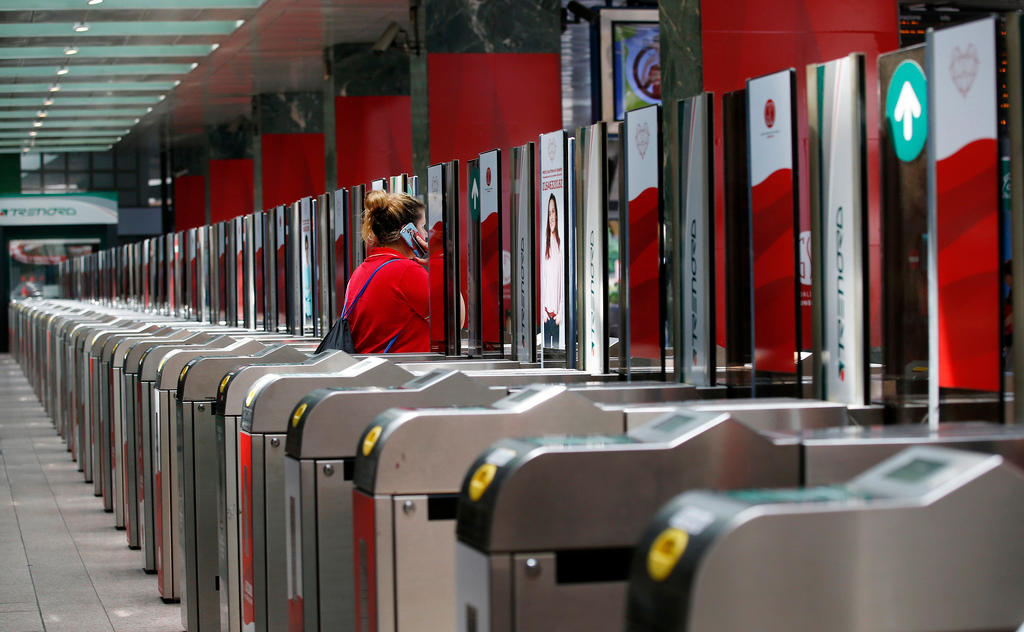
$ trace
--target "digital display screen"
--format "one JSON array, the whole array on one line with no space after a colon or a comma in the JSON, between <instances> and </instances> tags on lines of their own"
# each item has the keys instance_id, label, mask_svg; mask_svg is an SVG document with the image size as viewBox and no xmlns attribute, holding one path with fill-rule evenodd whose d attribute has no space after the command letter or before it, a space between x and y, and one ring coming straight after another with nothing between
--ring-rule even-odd
<instances>
[{"instance_id":1,"label":"digital display screen","mask_svg":"<svg viewBox=\"0 0 1024 632\"><path fill-rule=\"evenodd\" d=\"M913 483L920 482L945 466L945 462L922 459L914 459L906 464L886 474L885 478L904 482Z\"/></svg>"},{"instance_id":2,"label":"digital display screen","mask_svg":"<svg viewBox=\"0 0 1024 632\"><path fill-rule=\"evenodd\" d=\"M626 111L642 107L661 103L660 47L659 38L659 24L655 22L615 22L612 27L614 84L615 96L615 119L622 120Z\"/></svg>"}]
</instances>

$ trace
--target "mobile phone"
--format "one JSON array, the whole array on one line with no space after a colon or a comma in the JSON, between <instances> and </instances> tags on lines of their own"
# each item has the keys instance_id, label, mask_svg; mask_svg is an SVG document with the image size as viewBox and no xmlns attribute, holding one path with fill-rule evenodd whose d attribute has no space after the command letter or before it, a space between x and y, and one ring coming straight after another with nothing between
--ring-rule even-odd
<instances>
[{"instance_id":1,"label":"mobile phone","mask_svg":"<svg viewBox=\"0 0 1024 632\"><path fill-rule=\"evenodd\" d=\"M414 224L410 222L401 229L400 234L407 244L418 258L425 258L429 255L415 238L415 236L418 232Z\"/></svg>"}]
</instances>

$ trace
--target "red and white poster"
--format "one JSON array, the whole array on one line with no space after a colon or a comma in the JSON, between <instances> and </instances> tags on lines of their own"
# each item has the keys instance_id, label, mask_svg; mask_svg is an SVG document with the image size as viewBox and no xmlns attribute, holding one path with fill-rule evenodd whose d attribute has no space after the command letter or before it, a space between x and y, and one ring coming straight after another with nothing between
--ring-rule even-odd
<instances>
[{"instance_id":1,"label":"red and white poster","mask_svg":"<svg viewBox=\"0 0 1024 632\"><path fill-rule=\"evenodd\" d=\"M747 101L750 196L754 335L754 372L765 371L779 373L794 373L797 345L795 208L793 103L794 73L791 69L747 81Z\"/></svg>"},{"instance_id":2,"label":"red and white poster","mask_svg":"<svg viewBox=\"0 0 1024 632\"><path fill-rule=\"evenodd\" d=\"M929 245L929 303L930 365L937 368L938 384L932 384L935 407L938 403L938 387L997 391L1000 387L999 248L999 185L997 135L997 105L995 19L991 18L929 33L926 52L928 62L929 144L929 233L936 237Z\"/></svg>"},{"instance_id":3,"label":"red and white poster","mask_svg":"<svg viewBox=\"0 0 1024 632\"><path fill-rule=\"evenodd\" d=\"M662 368L664 363L662 282L661 275L661 243L662 223L660 203L660 181L662 169L660 139L660 106L649 106L627 112L624 127L626 138L626 193L627 201L626 218L627 254L628 338L629 372L641 366Z\"/></svg>"}]
</instances>

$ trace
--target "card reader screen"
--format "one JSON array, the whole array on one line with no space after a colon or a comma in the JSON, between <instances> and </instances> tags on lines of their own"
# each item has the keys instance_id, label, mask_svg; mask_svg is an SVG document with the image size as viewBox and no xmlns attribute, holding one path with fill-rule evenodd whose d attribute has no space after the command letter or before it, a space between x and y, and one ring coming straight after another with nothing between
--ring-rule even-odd
<instances>
[{"instance_id":1,"label":"card reader screen","mask_svg":"<svg viewBox=\"0 0 1024 632\"><path fill-rule=\"evenodd\" d=\"M920 482L945 466L945 462L920 459L915 459L885 475L886 478L912 483Z\"/></svg>"}]
</instances>

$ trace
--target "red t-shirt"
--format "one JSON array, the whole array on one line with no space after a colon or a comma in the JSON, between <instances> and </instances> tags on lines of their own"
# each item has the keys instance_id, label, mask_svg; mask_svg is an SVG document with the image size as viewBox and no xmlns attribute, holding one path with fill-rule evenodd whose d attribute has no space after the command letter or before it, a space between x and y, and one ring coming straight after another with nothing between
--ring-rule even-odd
<instances>
[{"instance_id":1,"label":"red t-shirt","mask_svg":"<svg viewBox=\"0 0 1024 632\"><path fill-rule=\"evenodd\" d=\"M393 338L397 337L388 352L428 352L430 347L428 320L429 312L429 285L428 275L424 267L389 248L378 247L371 250L368 256L353 273L348 284L346 310L380 265L390 260L398 260L381 268L372 279L355 307L347 317L357 353L383 353Z\"/></svg>"}]
</instances>

